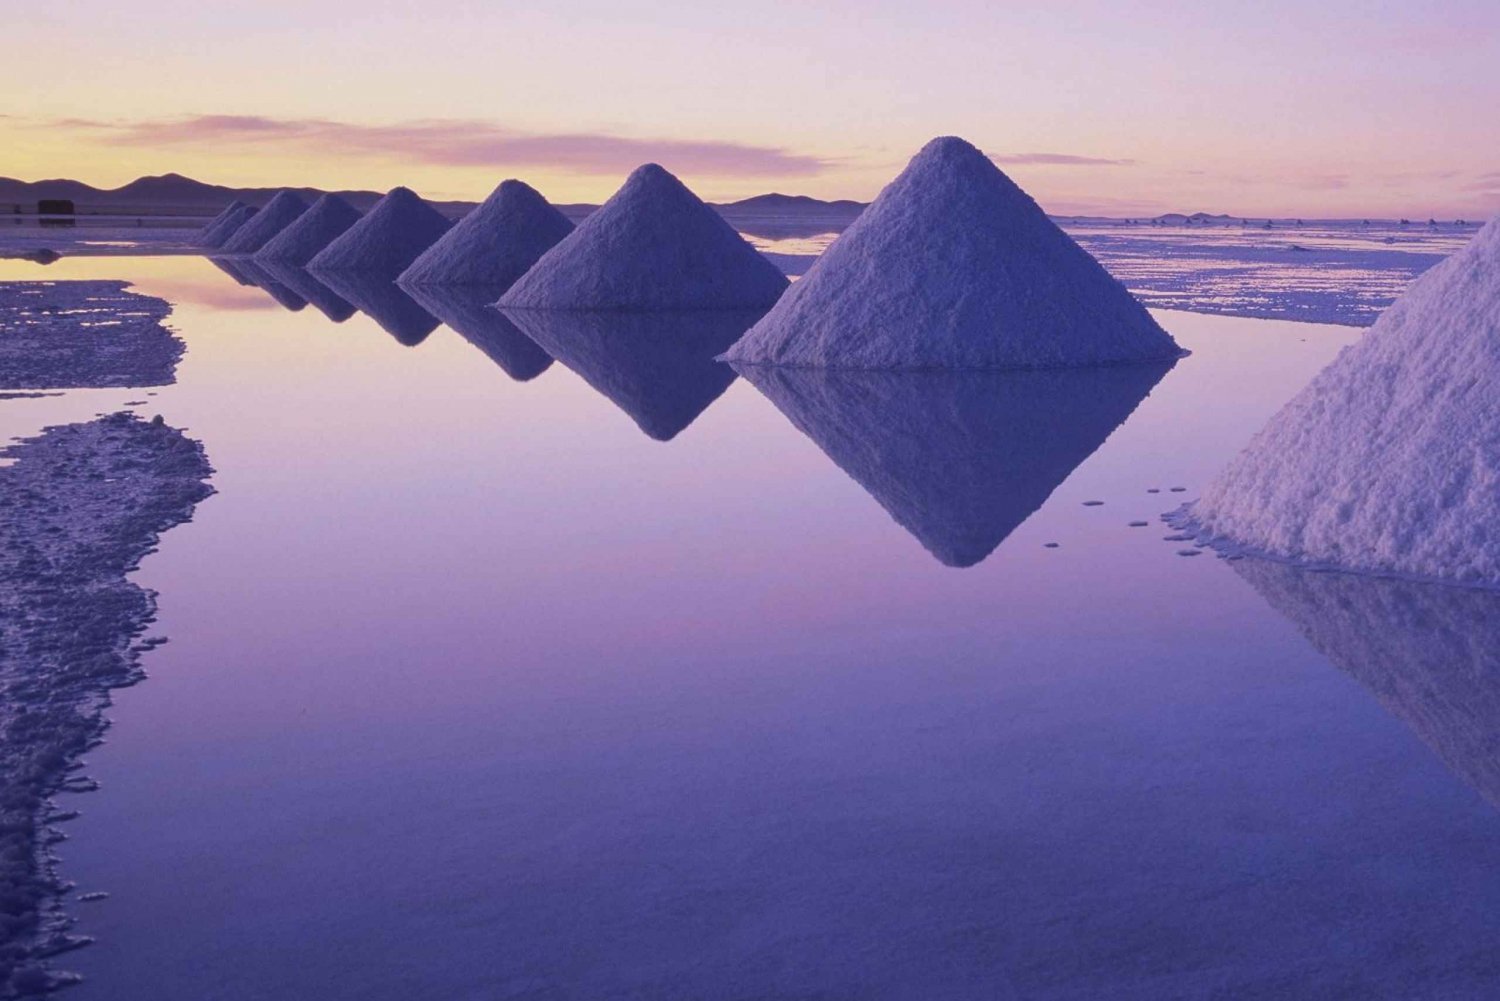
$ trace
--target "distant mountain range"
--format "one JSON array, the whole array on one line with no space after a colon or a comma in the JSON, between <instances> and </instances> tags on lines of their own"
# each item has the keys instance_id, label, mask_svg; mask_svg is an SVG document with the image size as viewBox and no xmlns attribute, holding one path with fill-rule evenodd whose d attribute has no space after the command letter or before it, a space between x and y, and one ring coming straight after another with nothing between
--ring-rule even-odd
<instances>
[{"instance_id":1,"label":"distant mountain range","mask_svg":"<svg viewBox=\"0 0 1500 1001\"><path fill-rule=\"evenodd\" d=\"M0 214L14 212L35 213L37 202L44 199L66 199L73 202L77 211L86 214L168 215L211 216L236 199L260 207L281 190L292 190L310 202L326 192L315 188L234 188L206 183L175 173L142 177L116 189L101 189L72 179L53 179L30 182L0 177ZM848 221L862 211L864 204L847 200L823 201L809 197L772 193L714 206L728 217L786 216L823 217ZM364 211L382 197L382 191L343 190L334 192ZM466 201L436 201L432 204L453 217L461 216L477 203ZM584 204L558 205L559 209L574 219L582 218L598 206Z\"/></svg>"}]
</instances>

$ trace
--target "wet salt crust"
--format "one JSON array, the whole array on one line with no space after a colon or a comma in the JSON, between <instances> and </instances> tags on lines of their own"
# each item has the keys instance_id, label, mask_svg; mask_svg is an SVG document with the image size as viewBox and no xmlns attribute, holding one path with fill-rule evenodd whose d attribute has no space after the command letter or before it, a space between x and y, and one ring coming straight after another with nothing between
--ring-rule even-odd
<instances>
[{"instance_id":1,"label":"wet salt crust","mask_svg":"<svg viewBox=\"0 0 1500 1001\"><path fill-rule=\"evenodd\" d=\"M1127 290L1046 216L1040 207L975 147L951 136L930 141L752 330L725 354L734 363L877 369L924 368L1046 368L1163 360L1180 355L1180 349Z\"/></svg>"},{"instance_id":2,"label":"wet salt crust","mask_svg":"<svg viewBox=\"0 0 1500 1001\"><path fill-rule=\"evenodd\" d=\"M182 355L184 344L161 323L171 310L167 301L127 291L126 281L0 282L0 389L89 388L168 385L174 381L176 364Z\"/></svg>"},{"instance_id":3,"label":"wet salt crust","mask_svg":"<svg viewBox=\"0 0 1500 1001\"><path fill-rule=\"evenodd\" d=\"M1201 499L1177 512L1173 523L1225 548L1313 564L1500 588L1500 219L1484 227L1465 248L1417 280L1360 341L1348 347L1260 431L1245 450L1209 485Z\"/></svg>"},{"instance_id":4,"label":"wet salt crust","mask_svg":"<svg viewBox=\"0 0 1500 1001\"><path fill-rule=\"evenodd\" d=\"M269 201L267 205L232 233L219 248L222 252L230 254L252 254L258 251L268 242L308 210L307 204L300 196L288 191L281 191Z\"/></svg>"},{"instance_id":5,"label":"wet salt crust","mask_svg":"<svg viewBox=\"0 0 1500 1001\"><path fill-rule=\"evenodd\" d=\"M140 653L163 640L136 641L154 617L155 596L124 577L154 547L159 533L189 519L195 504L213 493L205 481L212 471L201 446L175 429L120 413L86 423L53 427L0 453L14 462L0 470L0 732L0 998L38 993L69 979L46 969L45 958L83 943L68 934L72 922L62 913L59 898L68 888L56 878L50 844L58 838L48 825L68 817L54 812L49 797L61 791L87 791L93 783L73 771L80 755L101 740L110 689L141 681Z\"/></svg>"}]
</instances>

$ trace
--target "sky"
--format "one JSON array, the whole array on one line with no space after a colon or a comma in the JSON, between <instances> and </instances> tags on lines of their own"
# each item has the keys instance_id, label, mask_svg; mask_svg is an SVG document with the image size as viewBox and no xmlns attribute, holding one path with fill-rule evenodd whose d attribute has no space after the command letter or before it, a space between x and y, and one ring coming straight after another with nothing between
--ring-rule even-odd
<instances>
[{"instance_id":1,"label":"sky","mask_svg":"<svg viewBox=\"0 0 1500 1001\"><path fill-rule=\"evenodd\" d=\"M1130 215L1199 210L1239 215L1480 217L1500 211L1500 9L1495 0L1099 2L834 0L730 5L659 0L556 0L546 4L464 0L395 3L382 0L41 0L7 11L0 89L0 175L22 178L72 177L105 187L169 170L226 185L385 189L403 183L434 199L480 199L505 177L522 177L556 202L602 201L639 162L658 161L711 201L771 191L869 200L931 136L957 133L981 147L1052 213Z\"/></svg>"}]
</instances>

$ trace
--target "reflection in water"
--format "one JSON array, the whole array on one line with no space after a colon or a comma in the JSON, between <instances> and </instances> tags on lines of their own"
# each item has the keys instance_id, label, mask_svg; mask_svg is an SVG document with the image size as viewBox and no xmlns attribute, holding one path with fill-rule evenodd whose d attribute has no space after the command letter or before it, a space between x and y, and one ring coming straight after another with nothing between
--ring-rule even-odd
<instances>
[{"instance_id":1,"label":"reflection in water","mask_svg":"<svg viewBox=\"0 0 1500 1001\"><path fill-rule=\"evenodd\" d=\"M335 323L342 323L356 313L356 309L308 271L295 265L278 261L259 263L261 269L288 289L312 305Z\"/></svg>"},{"instance_id":2,"label":"reflection in water","mask_svg":"<svg viewBox=\"0 0 1500 1001\"><path fill-rule=\"evenodd\" d=\"M763 311L723 310L636 313L594 311L504 310L521 331L627 413L650 438L667 442L689 426L737 378L734 369L715 359L763 315Z\"/></svg>"},{"instance_id":3,"label":"reflection in water","mask_svg":"<svg viewBox=\"0 0 1500 1001\"><path fill-rule=\"evenodd\" d=\"M1442 759L1446 766L1495 805L1500 807L1500 593L1349 573L1319 572L1265 560L1243 559L1230 564L1269 604L1293 623L1320 653L1374 694L1391 713L1407 724Z\"/></svg>"},{"instance_id":4,"label":"reflection in water","mask_svg":"<svg viewBox=\"0 0 1500 1001\"><path fill-rule=\"evenodd\" d=\"M979 563L1044 503L1050 495L1135 409L1174 364L1170 362L1050 371L1003 372L863 371L744 366L738 370L942 563L961 568Z\"/></svg>"},{"instance_id":5,"label":"reflection in water","mask_svg":"<svg viewBox=\"0 0 1500 1001\"><path fill-rule=\"evenodd\" d=\"M207 259L217 268L229 276L241 286L255 287L255 282L248 278L239 266L244 261L240 260L234 260L218 257L208 257Z\"/></svg>"},{"instance_id":6,"label":"reflection in water","mask_svg":"<svg viewBox=\"0 0 1500 1001\"><path fill-rule=\"evenodd\" d=\"M464 285L413 285L401 287L425 309L480 350L516 381L526 381L534 378L551 366L553 359L492 305L508 286Z\"/></svg>"},{"instance_id":7,"label":"reflection in water","mask_svg":"<svg viewBox=\"0 0 1500 1001\"><path fill-rule=\"evenodd\" d=\"M403 345L416 347L439 325L439 321L424 309L391 280L356 271L322 271L314 273L316 277L361 312L367 315Z\"/></svg>"},{"instance_id":8,"label":"reflection in water","mask_svg":"<svg viewBox=\"0 0 1500 1001\"><path fill-rule=\"evenodd\" d=\"M262 266L251 260L247 259L236 262L236 266L251 283L265 291L281 306L289 311L296 312L306 307L307 301L279 281Z\"/></svg>"}]
</instances>

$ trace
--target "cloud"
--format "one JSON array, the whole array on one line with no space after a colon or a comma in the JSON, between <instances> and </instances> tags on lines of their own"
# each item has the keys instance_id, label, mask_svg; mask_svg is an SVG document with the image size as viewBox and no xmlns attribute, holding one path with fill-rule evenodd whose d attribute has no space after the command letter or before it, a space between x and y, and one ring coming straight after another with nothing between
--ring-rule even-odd
<instances>
[{"instance_id":1,"label":"cloud","mask_svg":"<svg viewBox=\"0 0 1500 1001\"><path fill-rule=\"evenodd\" d=\"M830 161L780 148L714 140L647 139L592 132L545 134L528 133L477 120L427 119L379 125L360 124L326 119L284 119L252 115L199 115L180 118L118 122L63 118L46 124L51 127L93 133L101 143L128 146L175 146L198 145L240 149L272 148L347 155L388 156L443 166L544 167L586 175L621 174L646 161L660 161L673 170L701 175L803 177L819 174L830 166Z\"/></svg>"},{"instance_id":2,"label":"cloud","mask_svg":"<svg viewBox=\"0 0 1500 1001\"><path fill-rule=\"evenodd\" d=\"M1136 164L1136 160L1091 157L1060 153L1044 153L996 154L989 157L998 164L1021 165L1090 166L1132 166Z\"/></svg>"}]
</instances>

